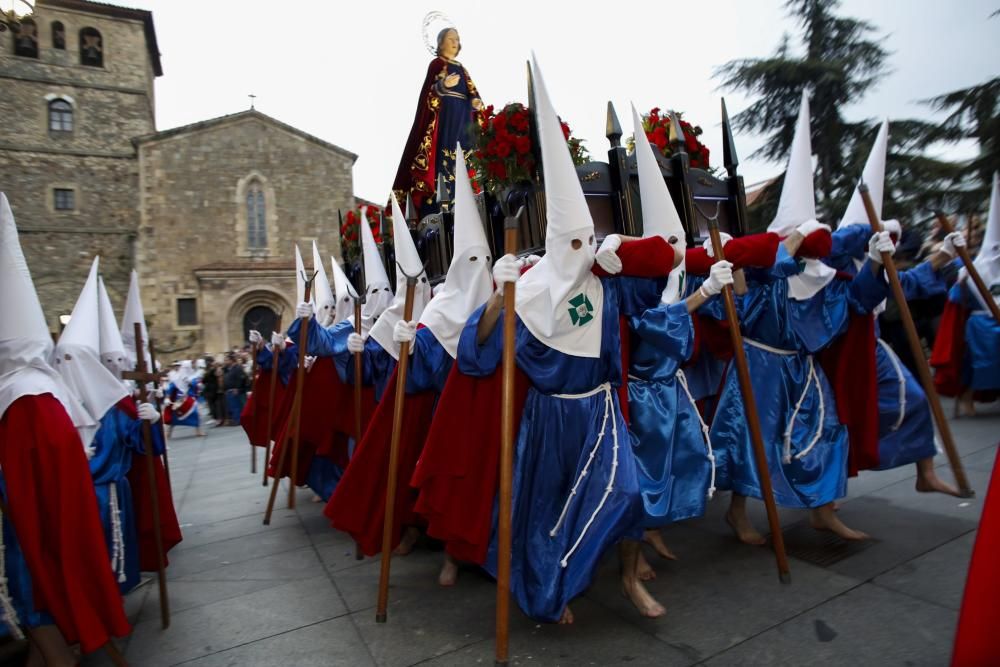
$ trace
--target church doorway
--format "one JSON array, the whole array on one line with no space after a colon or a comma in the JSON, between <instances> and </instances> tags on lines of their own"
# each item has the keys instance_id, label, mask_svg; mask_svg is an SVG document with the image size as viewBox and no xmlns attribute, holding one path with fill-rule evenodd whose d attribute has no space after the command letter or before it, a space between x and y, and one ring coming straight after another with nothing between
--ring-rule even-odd
<instances>
[{"instance_id":1,"label":"church doorway","mask_svg":"<svg viewBox=\"0 0 1000 667\"><path fill-rule=\"evenodd\" d=\"M272 333L275 330L277 322L277 315L272 308L262 305L251 307L245 314L243 320L243 341L249 340L249 331L252 329L260 332L265 341L269 341Z\"/></svg>"}]
</instances>

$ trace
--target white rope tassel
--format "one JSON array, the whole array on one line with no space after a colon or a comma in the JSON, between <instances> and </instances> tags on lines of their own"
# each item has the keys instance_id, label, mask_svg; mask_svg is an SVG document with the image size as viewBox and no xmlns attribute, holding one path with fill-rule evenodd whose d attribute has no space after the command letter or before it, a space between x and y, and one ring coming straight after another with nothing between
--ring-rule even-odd
<instances>
[{"instance_id":1,"label":"white rope tassel","mask_svg":"<svg viewBox=\"0 0 1000 667\"><path fill-rule=\"evenodd\" d=\"M711 464L711 476L707 496L710 501L713 497L716 490L715 482L716 480L716 460L710 438L710 429L704 421L693 397L691 393L683 370L678 369L677 374L677 378L689 401L699 422L707 450L707 457Z\"/></svg>"},{"instance_id":2,"label":"white rope tassel","mask_svg":"<svg viewBox=\"0 0 1000 667\"><path fill-rule=\"evenodd\" d=\"M825 418L825 404L821 385L815 369L813 355L808 355L808 363L807 382L791 416L784 434L784 452L783 463L787 464L791 463L791 439L795 421L810 388L814 382L819 393L819 418L816 432L806 448L795 456L796 461L802 459L818 442L822 435Z\"/></svg>"},{"instance_id":3,"label":"white rope tassel","mask_svg":"<svg viewBox=\"0 0 1000 667\"><path fill-rule=\"evenodd\" d=\"M6 547L4 543L3 518L2 512L0 514L0 610L2 610L3 621L7 626L12 636L18 640L23 639L24 635L19 626L19 620L15 609L10 598L6 573Z\"/></svg>"},{"instance_id":4,"label":"white rope tassel","mask_svg":"<svg viewBox=\"0 0 1000 667\"><path fill-rule=\"evenodd\" d=\"M112 543L111 568L117 575L117 582L122 583L126 582L125 565L125 549L123 532L117 492L117 485L114 481L109 486L110 512L112 528Z\"/></svg>"},{"instance_id":5,"label":"white rope tassel","mask_svg":"<svg viewBox=\"0 0 1000 667\"><path fill-rule=\"evenodd\" d=\"M899 414L895 423L890 430L894 432L900 428L906 416L906 380L899 360L889 345L883 340L879 338L877 342L885 350L897 376L899 390Z\"/></svg>"},{"instance_id":6,"label":"white rope tassel","mask_svg":"<svg viewBox=\"0 0 1000 667\"><path fill-rule=\"evenodd\" d=\"M560 566L566 569L569 559L580 545L592 524L603 507L613 488L618 466L618 454L619 444L617 426L617 422L612 416L613 452L613 457L611 473L603 495L598 505L593 512L573 545L560 561ZM605 408L604 425L608 419L613 412L612 391L610 385L605 383ZM601 434L595 447L594 453L603 439L604 427L602 426Z\"/></svg>"}]
</instances>

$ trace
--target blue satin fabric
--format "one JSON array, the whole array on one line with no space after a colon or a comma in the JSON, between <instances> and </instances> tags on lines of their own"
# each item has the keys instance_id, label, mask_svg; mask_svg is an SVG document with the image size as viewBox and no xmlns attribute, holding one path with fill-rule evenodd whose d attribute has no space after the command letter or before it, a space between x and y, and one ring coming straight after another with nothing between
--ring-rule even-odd
<instances>
[{"instance_id":1,"label":"blue satin fabric","mask_svg":"<svg viewBox=\"0 0 1000 667\"><path fill-rule=\"evenodd\" d=\"M7 579L9 597L22 627L33 628L46 625L54 625L55 621L47 612L35 609L32 588L31 575L21 549L13 525L4 514L2 525L4 543L5 571L4 575ZM6 502L10 502L2 472L0 470L0 489ZM0 637L10 636L10 632L6 623L0 621Z\"/></svg>"},{"instance_id":2,"label":"blue satin fabric","mask_svg":"<svg viewBox=\"0 0 1000 667\"><path fill-rule=\"evenodd\" d=\"M667 306L662 305L647 311L640 317L629 318L630 329L634 332L628 393L633 447L645 512L644 527L651 528L704 514L712 467L696 410L676 377L680 367L693 353L694 329L684 301Z\"/></svg>"},{"instance_id":3,"label":"blue satin fabric","mask_svg":"<svg viewBox=\"0 0 1000 667\"><path fill-rule=\"evenodd\" d=\"M291 377L297 366L297 348L293 343L289 343L282 352L279 363L279 378L283 386L287 385ZM272 350L267 347L262 347L258 353L257 358L258 366L261 370L268 371L272 369L274 357Z\"/></svg>"},{"instance_id":4,"label":"blue satin fabric","mask_svg":"<svg viewBox=\"0 0 1000 667\"><path fill-rule=\"evenodd\" d=\"M512 556L511 590L522 610L534 619L557 622L567 604L590 585L604 551L624 537L639 539L644 512L629 433L619 408L617 391L611 390L611 413L601 442L555 536L550 535L597 441L604 422L606 392L582 398L558 398L552 394L579 394L589 392L607 381L613 388L621 384L621 357L619 315L639 314L660 299L654 281L622 278L605 279L601 350L598 359L567 355L550 348L534 337L518 319L516 329L517 363L532 383L524 406L516 448L513 487ZM503 313L491 336L481 345L477 345L476 332L484 307L473 313L460 338L457 362L462 373L483 377L495 371L502 354ZM600 503L613 473L612 490L564 568L560 563L583 532ZM494 530L485 567L492 574L496 574L496 521L494 512ZM613 466L614 454L613 426L618 435L617 468Z\"/></svg>"},{"instance_id":5,"label":"blue satin fabric","mask_svg":"<svg viewBox=\"0 0 1000 667\"><path fill-rule=\"evenodd\" d=\"M325 502L328 501L344 473L344 469L325 456L314 456L305 482L311 490Z\"/></svg>"},{"instance_id":6,"label":"blue satin fabric","mask_svg":"<svg viewBox=\"0 0 1000 667\"><path fill-rule=\"evenodd\" d=\"M139 584L139 558L133 501L127 474L131 468L133 451L145 451L139 444L141 439L141 421L130 417L117 407L113 407L102 417L100 427L95 436L93 443L96 455L88 461L97 496L99 513L104 532L108 555L112 554L114 533L112 526L110 488L113 483L116 487L119 513L121 523L125 554L125 582L119 582L120 591L124 594Z\"/></svg>"},{"instance_id":7,"label":"blue satin fabric","mask_svg":"<svg viewBox=\"0 0 1000 667\"><path fill-rule=\"evenodd\" d=\"M868 243L873 233L868 225L856 225L841 226L831 234L832 240L831 251L827 257L823 259L825 263L840 271L846 272L854 275L856 271L855 259L864 260L868 250Z\"/></svg>"},{"instance_id":8,"label":"blue satin fabric","mask_svg":"<svg viewBox=\"0 0 1000 667\"><path fill-rule=\"evenodd\" d=\"M905 414L902 422L897 430L893 430L899 417L902 404L899 399L899 375L890 357L891 353L881 344L876 344L876 351L879 415L879 470L887 470L932 457L936 454L933 425L928 402L924 391L905 365L896 358L905 383Z\"/></svg>"},{"instance_id":9,"label":"blue satin fabric","mask_svg":"<svg viewBox=\"0 0 1000 667\"><path fill-rule=\"evenodd\" d=\"M965 363L966 373L968 379L967 386L974 390L1000 390L1000 326L987 311L970 314L966 326L966 343L967 347Z\"/></svg>"},{"instance_id":10,"label":"blue satin fabric","mask_svg":"<svg viewBox=\"0 0 1000 667\"><path fill-rule=\"evenodd\" d=\"M173 421L171 426L182 426L199 427L200 423L199 410L195 407L188 416L182 419L177 411L173 412ZM173 401L177 401L180 395L179 388L173 383L169 383L167 391L167 395ZM193 378L185 395L193 397L197 404L198 394L198 383Z\"/></svg>"}]
</instances>

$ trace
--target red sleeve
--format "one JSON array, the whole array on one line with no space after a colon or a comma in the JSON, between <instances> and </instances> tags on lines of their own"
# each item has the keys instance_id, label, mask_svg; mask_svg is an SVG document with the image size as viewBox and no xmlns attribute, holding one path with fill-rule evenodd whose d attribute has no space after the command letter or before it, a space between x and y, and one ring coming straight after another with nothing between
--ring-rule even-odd
<instances>
[{"instance_id":1,"label":"red sleeve","mask_svg":"<svg viewBox=\"0 0 1000 667\"><path fill-rule=\"evenodd\" d=\"M961 379L963 358L965 345L965 327L969 312L963 305L948 300L945 305L929 363L935 370L934 382L938 392L943 395L951 397L958 396L963 390Z\"/></svg>"},{"instance_id":2,"label":"red sleeve","mask_svg":"<svg viewBox=\"0 0 1000 667\"><path fill-rule=\"evenodd\" d=\"M643 278L666 278L673 266L674 252L671 246L660 236L652 237L624 242L616 252L623 264L622 272L615 275ZM591 271L599 277L606 277L611 276L595 263Z\"/></svg>"},{"instance_id":3,"label":"red sleeve","mask_svg":"<svg viewBox=\"0 0 1000 667\"><path fill-rule=\"evenodd\" d=\"M778 245L781 241L775 233L760 233L732 239L725 246L724 251L727 260L733 263L735 269L750 267L758 267L767 268L774 264ZM688 248L685 256L686 270L689 275L708 275L714 260L703 247Z\"/></svg>"}]
</instances>

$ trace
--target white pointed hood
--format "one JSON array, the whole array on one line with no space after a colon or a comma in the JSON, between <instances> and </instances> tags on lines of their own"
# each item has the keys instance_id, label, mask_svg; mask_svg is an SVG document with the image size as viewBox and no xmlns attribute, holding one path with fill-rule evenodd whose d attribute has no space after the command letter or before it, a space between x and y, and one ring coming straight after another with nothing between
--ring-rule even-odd
<instances>
[{"instance_id":1,"label":"white pointed hood","mask_svg":"<svg viewBox=\"0 0 1000 667\"><path fill-rule=\"evenodd\" d=\"M50 365L57 371L93 422L77 426L85 448L89 448L98 429L98 422L119 401L129 395L124 384L103 365L99 353L100 342L98 269L100 260L95 257L86 282L73 309L70 320L55 346Z\"/></svg>"},{"instance_id":2,"label":"white pointed hood","mask_svg":"<svg viewBox=\"0 0 1000 667\"><path fill-rule=\"evenodd\" d=\"M128 370L128 364L123 340L115 318L111 302L102 277L98 276L99 335L99 345L98 350L102 362L105 366L115 377L120 379L123 371Z\"/></svg>"},{"instance_id":3,"label":"white pointed hood","mask_svg":"<svg viewBox=\"0 0 1000 667\"><path fill-rule=\"evenodd\" d=\"M877 214L881 217L884 195L884 185L887 151L887 145L889 125L888 120L884 120L879 130L864 167L861 178L868 188L869 194ZM870 224L859 189L855 188L847 208L839 226L842 227L861 224L866 226Z\"/></svg>"},{"instance_id":4,"label":"white pointed hood","mask_svg":"<svg viewBox=\"0 0 1000 667\"><path fill-rule=\"evenodd\" d=\"M988 218L982 244L974 263L984 282L996 301L1000 305L1000 174L994 173ZM971 291L982 306L987 307L977 289L970 285Z\"/></svg>"},{"instance_id":5,"label":"white pointed hood","mask_svg":"<svg viewBox=\"0 0 1000 667\"><path fill-rule=\"evenodd\" d=\"M535 106L534 111L543 164L547 223L544 257L518 280L516 294L516 313L529 331L544 344L565 354L593 358L600 356L604 289L598 278L591 273L595 256L593 222L558 119L537 60L533 53L531 67ZM574 250L574 242L580 246Z\"/></svg>"},{"instance_id":6,"label":"white pointed hood","mask_svg":"<svg viewBox=\"0 0 1000 667\"><path fill-rule=\"evenodd\" d=\"M333 325L352 317L355 297L357 299L357 294L343 270L340 266L335 257L331 256L330 258L334 283L334 291L336 304L334 312Z\"/></svg>"},{"instance_id":7,"label":"white pointed hood","mask_svg":"<svg viewBox=\"0 0 1000 667\"><path fill-rule=\"evenodd\" d=\"M371 329L371 336L391 355L398 360L399 346L393 339L393 330L396 324L404 316L407 277L403 274L418 275L417 284L415 288L412 312L412 320L419 321L425 307L432 297L431 288L418 253L411 237L408 226L394 195L391 195L392 211L393 239L397 266L396 271L396 292L391 304L381 315Z\"/></svg>"},{"instance_id":8,"label":"white pointed hood","mask_svg":"<svg viewBox=\"0 0 1000 667\"><path fill-rule=\"evenodd\" d=\"M377 320L393 301L394 295L376 243L367 218L366 207L362 207L360 214L360 236L362 245L366 299L362 307L362 318L361 335L366 338Z\"/></svg>"},{"instance_id":9,"label":"white pointed hood","mask_svg":"<svg viewBox=\"0 0 1000 667\"><path fill-rule=\"evenodd\" d=\"M646 136L641 120L633 104L632 109L634 128L634 136L643 224L643 237L659 236L668 241L673 236L676 240L672 245L674 253L684 257L686 249L686 235L680 218L659 168L653 149ZM683 258L681 263L670 272L667 284L662 293L661 302L668 304L675 303L684 298L686 268Z\"/></svg>"},{"instance_id":10,"label":"white pointed hood","mask_svg":"<svg viewBox=\"0 0 1000 667\"><path fill-rule=\"evenodd\" d=\"M327 273L316 243L314 240L312 244L313 262L313 269L316 274L312 291L312 301L315 306L317 322L322 326L328 326L332 323L335 301Z\"/></svg>"},{"instance_id":11,"label":"white pointed hood","mask_svg":"<svg viewBox=\"0 0 1000 667\"><path fill-rule=\"evenodd\" d=\"M0 313L18 315L0 318L0 420L11 404L23 396L51 394L63 405L76 426L86 425L89 417L48 362L53 348L52 339L20 245L14 218L5 193L0 192L0 295Z\"/></svg>"},{"instance_id":12,"label":"white pointed hood","mask_svg":"<svg viewBox=\"0 0 1000 667\"><path fill-rule=\"evenodd\" d=\"M419 319L431 332L452 358L456 358L459 338L469 316L490 297L493 287L489 246L469 178L461 144L456 150L454 223L454 253L444 282Z\"/></svg>"},{"instance_id":13,"label":"white pointed hood","mask_svg":"<svg viewBox=\"0 0 1000 667\"><path fill-rule=\"evenodd\" d=\"M135 323L140 323L143 343L142 347L146 360L146 370L152 373L150 356L148 350L149 339L139 287L137 270L132 269L129 288L121 326L121 335L129 368L133 369L136 365L135 341L134 328Z\"/></svg>"}]
</instances>

